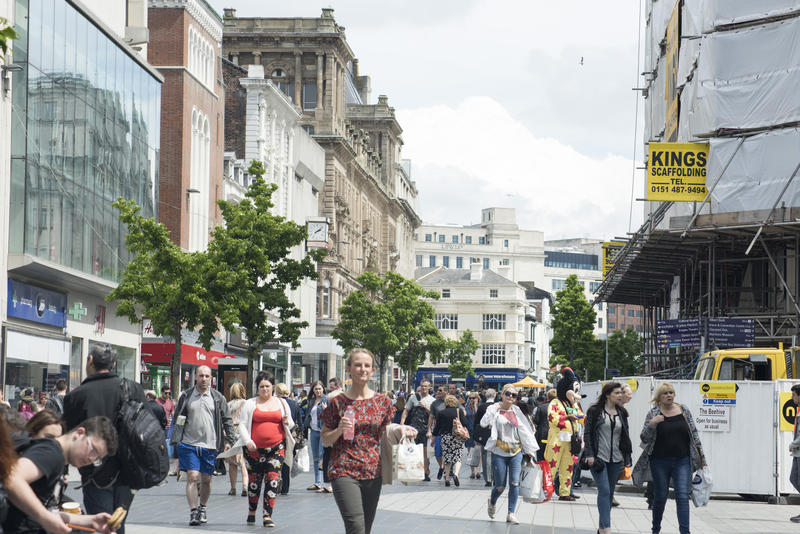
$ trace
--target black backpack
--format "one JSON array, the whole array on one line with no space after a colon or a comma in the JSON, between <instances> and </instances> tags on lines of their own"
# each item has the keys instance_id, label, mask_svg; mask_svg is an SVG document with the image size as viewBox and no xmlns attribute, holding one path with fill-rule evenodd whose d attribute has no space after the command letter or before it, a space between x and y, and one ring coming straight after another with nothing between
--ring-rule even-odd
<instances>
[{"instance_id":1,"label":"black backpack","mask_svg":"<svg viewBox=\"0 0 800 534\"><path fill-rule=\"evenodd\" d=\"M122 392L122 399L115 423L118 436L118 446L117 457L120 467L120 479L134 490L145 489L158 485L167 478L169 467L169 458L166 445L166 435L155 415L141 402L134 400L132 394L134 385L128 379L122 379L120 385Z\"/></svg>"},{"instance_id":2,"label":"black backpack","mask_svg":"<svg viewBox=\"0 0 800 534\"><path fill-rule=\"evenodd\" d=\"M424 436L427 432L429 412L423 406L417 405L410 410L406 417L405 422L406 425L411 426L416 429L419 435ZM416 400L420 400L418 396Z\"/></svg>"}]
</instances>

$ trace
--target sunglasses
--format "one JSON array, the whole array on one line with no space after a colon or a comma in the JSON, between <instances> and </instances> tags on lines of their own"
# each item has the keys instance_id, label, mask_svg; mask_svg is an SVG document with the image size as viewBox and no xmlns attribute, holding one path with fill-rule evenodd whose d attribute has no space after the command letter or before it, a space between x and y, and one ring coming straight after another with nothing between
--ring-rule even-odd
<instances>
[{"instance_id":1,"label":"sunglasses","mask_svg":"<svg viewBox=\"0 0 800 534\"><path fill-rule=\"evenodd\" d=\"M518 395L515 393L510 392L506 391L508 392L504 392L504 395L509 397L512 398L517 398Z\"/></svg>"}]
</instances>

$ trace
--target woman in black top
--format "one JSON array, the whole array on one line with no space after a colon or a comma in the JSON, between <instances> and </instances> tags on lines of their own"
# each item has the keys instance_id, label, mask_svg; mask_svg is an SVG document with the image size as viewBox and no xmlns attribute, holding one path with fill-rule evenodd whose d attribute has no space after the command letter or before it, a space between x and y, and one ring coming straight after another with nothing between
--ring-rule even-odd
<instances>
[{"instance_id":1,"label":"woman in black top","mask_svg":"<svg viewBox=\"0 0 800 534\"><path fill-rule=\"evenodd\" d=\"M675 391L671 384L664 382L657 387L653 399L655 406L647 415L641 435L641 444L644 449L634 469L633 475L634 483L640 486L647 481L652 480L654 490L652 532L659 534L671 477L675 490L675 496L680 534L690 534L689 521L689 496L692 473L706 465L705 459L697 430L690 411L674 401Z\"/></svg>"},{"instance_id":2,"label":"woman in black top","mask_svg":"<svg viewBox=\"0 0 800 534\"><path fill-rule=\"evenodd\" d=\"M610 512L615 487L623 467L631 465L632 446L629 435L627 413L617 406L622 397L622 385L618 382L609 382L604 385L597 401L587 410L584 437L584 460L586 467L590 468L598 490L597 503L599 518L598 534L611 534Z\"/></svg>"},{"instance_id":3,"label":"woman in black top","mask_svg":"<svg viewBox=\"0 0 800 534\"><path fill-rule=\"evenodd\" d=\"M457 398L452 395L447 395L444 400L445 406L436 416L436 425L433 434L441 437L442 448L443 452L443 465L445 472L445 486L450 487L450 476L452 471L453 484L457 487L460 485L458 474L460 469L464 442L455 437L452 433L454 420L457 416L461 424L466 430L467 422L463 408L461 408Z\"/></svg>"}]
</instances>

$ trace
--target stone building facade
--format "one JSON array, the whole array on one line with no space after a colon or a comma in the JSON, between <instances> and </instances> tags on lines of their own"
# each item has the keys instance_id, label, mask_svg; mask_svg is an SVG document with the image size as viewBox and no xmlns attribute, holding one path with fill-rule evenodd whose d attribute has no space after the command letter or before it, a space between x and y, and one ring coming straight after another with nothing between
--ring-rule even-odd
<instances>
[{"instance_id":1,"label":"stone building facade","mask_svg":"<svg viewBox=\"0 0 800 534\"><path fill-rule=\"evenodd\" d=\"M226 9L224 14L223 57L240 66L256 65L263 67L267 79L292 102L300 114L297 122L325 151L324 186L319 198L319 215L329 220L328 255L319 266L316 335L313 339L301 339L301 351L322 356L336 354L337 348L329 336L338 321L338 308L349 293L358 288L357 277L368 269L383 272L393 269L411 277L412 233L421 222L416 213L416 190L408 175L408 166L401 161L402 130L385 96L379 97L377 104L369 104L370 82L368 77L359 75L357 60L346 39L344 28L335 23L332 9L323 9L320 18L237 18L235 9ZM341 375L341 360L331 359L337 368L327 370L328 376Z\"/></svg>"},{"instance_id":2,"label":"stone building facade","mask_svg":"<svg viewBox=\"0 0 800 534\"><path fill-rule=\"evenodd\" d=\"M186 250L198 251L207 248L210 231L223 220L215 201L223 198L222 176L224 152L223 144L224 96L219 58L222 35L222 19L204 0L149 0L148 25L151 45L148 49L148 59L164 77L161 119L161 149L158 218L168 229L174 242Z\"/></svg>"}]
</instances>

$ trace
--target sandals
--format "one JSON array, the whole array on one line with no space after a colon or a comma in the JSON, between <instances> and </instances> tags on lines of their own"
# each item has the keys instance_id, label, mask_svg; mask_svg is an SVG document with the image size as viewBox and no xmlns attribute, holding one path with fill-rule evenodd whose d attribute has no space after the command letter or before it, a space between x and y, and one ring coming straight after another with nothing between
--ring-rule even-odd
<instances>
[{"instance_id":1,"label":"sandals","mask_svg":"<svg viewBox=\"0 0 800 534\"><path fill-rule=\"evenodd\" d=\"M246 489L242 489L241 496L243 497L247 497L248 495L248 493Z\"/></svg>"},{"instance_id":2,"label":"sandals","mask_svg":"<svg viewBox=\"0 0 800 534\"><path fill-rule=\"evenodd\" d=\"M231 488L228 493L229 496L235 496L237 493L235 488Z\"/></svg>"},{"instance_id":3,"label":"sandals","mask_svg":"<svg viewBox=\"0 0 800 534\"><path fill-rule=\"evenodd\" d=\"M317 484L315 483L313 484L306 489L309 491L317 491L321 489L321 487Z\"/></svg>"}]
</instances>

